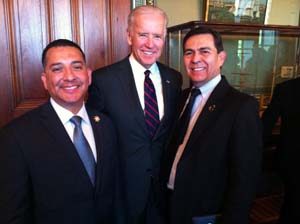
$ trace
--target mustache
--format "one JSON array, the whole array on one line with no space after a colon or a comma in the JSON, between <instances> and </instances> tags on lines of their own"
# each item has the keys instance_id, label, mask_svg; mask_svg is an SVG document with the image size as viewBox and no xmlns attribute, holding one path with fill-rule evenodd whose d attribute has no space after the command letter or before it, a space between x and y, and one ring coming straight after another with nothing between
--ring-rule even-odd
<instances>
[{"instance_id":1,"label":"mustache","mask_svg":"<svg viewBox=\"0 0 300 224\"><path fill-rule=\"evenodd\" d=\"M60 80L57 84L57 86L62 87L78 86L80 86L84 83L80 80L81 79L75 78L71 80L63 80L65 79Z\"/></svg>"}]
</instances>

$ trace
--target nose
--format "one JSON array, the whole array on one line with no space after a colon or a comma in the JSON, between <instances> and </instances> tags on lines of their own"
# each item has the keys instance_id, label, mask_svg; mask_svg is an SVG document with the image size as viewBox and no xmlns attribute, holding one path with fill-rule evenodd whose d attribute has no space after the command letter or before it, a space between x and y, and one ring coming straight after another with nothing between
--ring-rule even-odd
<instances>
[{"instance_id":1,"label":"nose","mask_svg":"<svg viewBox=\"0 0 300 224\"><path fill-rule=\"evenodd\" d=\"M65 68L64 73L64 79L67 80L73 80L75 77L72 69L70 68Z\"/></svg>"},{"instance_id":2,"label":"nose","mask_svg":"<svg viewBox=\"0 0 300 224\"><path fill-rule=\"evenodd\" d=\"M153 38L152 37L148 37L146 42L146 46L149 48L152 48L154 44L153 45L154 41L153 43Z\"/></svg>"},{"instance_id":3,"label":"nose","mask_svg":"<svg viewBox=\"0 0 300 224\"><path fill-rule=\"evenodd\" d=\"M202 58L201 54L197 53L193 54L191 59L192 63L196 64L200 62L201 62Z\"/></svg>"}]
</instances>

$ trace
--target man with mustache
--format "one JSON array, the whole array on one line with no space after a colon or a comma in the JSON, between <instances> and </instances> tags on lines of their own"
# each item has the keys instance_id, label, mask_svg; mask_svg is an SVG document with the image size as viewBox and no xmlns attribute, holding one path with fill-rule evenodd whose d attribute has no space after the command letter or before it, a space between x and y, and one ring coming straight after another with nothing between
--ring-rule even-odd
<instances>
[{"instance_id":1,"label":"man with mustache","mask_svg":"<svg viewBox=\"0 0 300 224\"><path fill-rule=\"evenodd\" d=\"M170 224L187 224L198 223L205 216L220 214L221 224L247 224L249 220L249 210L255 195L257 181L260 173L260 168L262 149L261 123L258 114L258 104L255 98L236 90L229 85L224 75L221 75L221 68L226 59L226 53L223 47L221 36L218 32L205 27L199 27L188 32L183 40L183 59L186 71L192 83L192 87L183 91L180 109L181 113L163 159L162 177L165 188L168 192L169 216Z\"/></svg>"},{"instance_id":2,"label":"man with mustache","mask_svg":"<svg viewBox=\"0 0 300 224\"><path fill-rule=\"evenodd\" d=\"M87 68L84 53L76 43L63 39L59 39L52 42L43 50L42 61L44 69L41 77L43 85L50 95L50 101L16 119L0 130L0 224L14 223L31 224L51 224L55 223L74 224L118 223L123 216L119 191L117 144L116 134L113 125L108 117L85 106L84 101L88 88L91 82L91 70Z\"/></svg>"}]
</instances>

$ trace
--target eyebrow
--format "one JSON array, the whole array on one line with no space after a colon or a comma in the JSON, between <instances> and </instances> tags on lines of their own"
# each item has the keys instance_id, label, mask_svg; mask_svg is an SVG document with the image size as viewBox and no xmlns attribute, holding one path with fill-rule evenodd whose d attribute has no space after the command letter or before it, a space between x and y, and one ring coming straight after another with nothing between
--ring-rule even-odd
<instances>
[{"instance_id":1,"label":"eyebrow","mask_svg":"<svg viewBox=\"0 0 300 224\"><path fill-rule=\"evenodd\" d=\"M204 50L212 50L212 48L208 47L204 47L197 49L201 51Z\"/></svg>"},{"instance_id":2,"label":"eyebrow","mask_svg":"<svg viewBox=\"0 0 300 224\"><path fill-rule=\"evenodd\" d=\"M49 67L57 66L62 65L64 64L60 62L58 62L56 63L50 64ZM72 61L71 64L84 64L84 62L82 61Z\"/></svg>"},{"instance_id":3,"label":"eyebrow","mask_svg":"<svg viewBox=\"0 0 300 224\"><path fill-rule=\"evenodd\" d=\"M49 67L58 66L63 64L59 62L57 63L53 63L49 65Z\"/></svg>"},{"instance_id":4,"label":"eyebrow","mask_svg":"<svg viewBox=\"0 0 300 224\"><path fill-rule=\"evenodd\" d=\"M84 62L82 61L72 61L71 64L78 64L76 63L84 64Z\"/></svg>"},{"instance_id":5,"label":"eyebrow","mask_svg":"<svg viewBox=\"0 0 300 224\"><path fill-rule=\"evenodd\" d=\"M184 50L184 52L189 51L199 51L208 50L212 50L212 48L208 47L203 47L196 49L188 48Z\"/></svg>"}]
</instances>

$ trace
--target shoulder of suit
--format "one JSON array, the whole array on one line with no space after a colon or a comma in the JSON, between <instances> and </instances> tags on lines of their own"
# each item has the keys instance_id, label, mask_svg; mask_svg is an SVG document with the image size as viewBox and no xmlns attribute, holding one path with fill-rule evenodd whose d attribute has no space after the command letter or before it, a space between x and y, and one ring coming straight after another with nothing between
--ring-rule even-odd
<instances>
[{"instance_id":1,"label":"shoulder of suit","mask_svg":"<svg viewBox=\"0 0 300 224\"><path fill-rule=\"evenodd\" d=\"M300 78L294 78L296 79L291 79L280 83L276 85L273 93L273 97L280 97L284 98L291 97L291 99L297 96L299 91L300 93Z\"/></svg>"},{"instance_id":2,"label":"shoulder of suit","mask_svg":"<svg viewBox=\"0 0 300 224\"><path fill-rule=\"evenodd\" d=\"M277 83L277 87L284 88L296 87L300 88L300 77L294 79L292 79L282 82L278 84Z\"/></svg>"},{"instance_id":3,"label":"shoulder of suit","mask_svg":"<svg viewBox=\"0 0 300 224\"><path fill-rule=\"evenodd\" d=\"M161 74L161 76L163 76L167 79L171 80L173 84L174 83L176 84L174 85L181 88L183 80L183 78L182 74L178 71L174 69L159 62L157 62L158 67Z\"/></svg>"},{"instance_id":4,"label":"shoulder of suit","mask_svg":"<svg viewBox=\"0 0 300 224\"><path fill-rule=\"evenodd\" d=\"M157 64L160 70L163 69L163 70L167 70L169 72L174 73L178 75L180 75L182 74L178 71L160 62L157 62Z\"/></svg>"},{"instance_id":5,"label":"shoulder of suit","mask_svg":"<svg viewBox=\"0 0 300 224\"><path fill-rule=\"evenodd\" d=\"M93 76L102 74L106 74L115 73L115 71L119 69L124 68L124 66L130 66L129 60L128 58L124 58L124 59L109 65L104 66L97 69L93 71Z\"/></svg>"},{"instance_id":6,"label":"shoulder of suit","mask_svg":"<svg viewBox=\"0 0 300 224\"><path fill-rule=\"evenodd\" d=\"M246 93L242 92L241 91L236 89L230 85L229 84L229 88L225 97L227 97L229 101L233 102L231 103L235 103L239 104L241 103L250 102L256 104L258 104L258 102L256 98Z\"/></svg>"},{"instance_id":7,"label":"shoulder of suit","mask_svg":"<svg viewBox=\"0 0 300 224\"><path fill-rule=\"evenodd\" d=\"M2 128L5 129L12 129L16 128L21 130L22 131L26 131L27 128L29 128L29 126L33 126L34 124L38 123L40 117L43 109L48 106L47 103L44 104L27 112L12 120Z\"/></svg>"}]
</instances>

